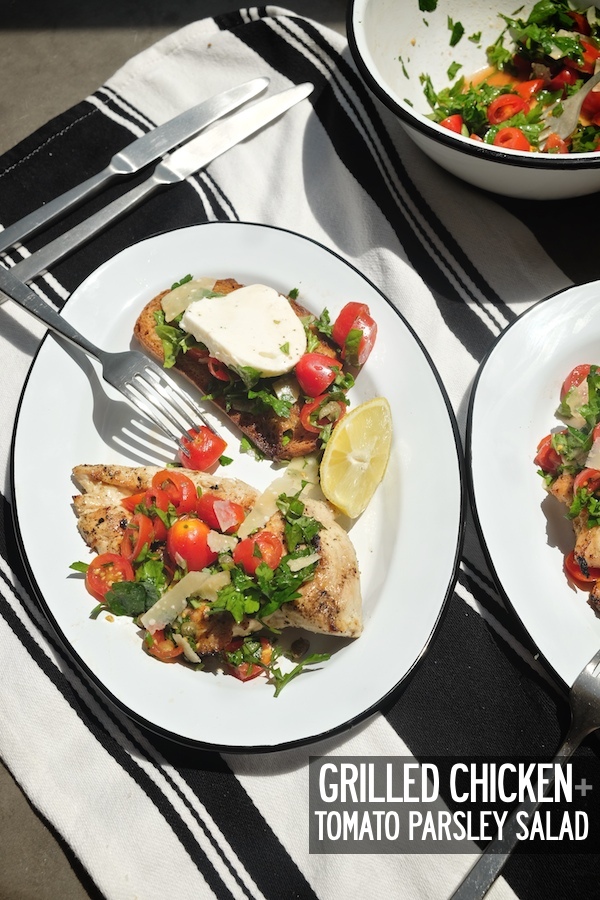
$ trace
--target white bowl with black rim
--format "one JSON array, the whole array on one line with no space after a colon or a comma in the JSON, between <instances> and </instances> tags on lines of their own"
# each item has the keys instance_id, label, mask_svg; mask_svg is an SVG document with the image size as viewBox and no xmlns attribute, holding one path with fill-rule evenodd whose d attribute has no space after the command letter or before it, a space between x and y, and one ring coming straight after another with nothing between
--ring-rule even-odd
<instances>
[{"instance_id":1,"label":"white bowl with black rim","mask_svg":"<svg viewBox=\"0 0 600 900\"><path fill-rule=\"evenodd\" d=\"M600 190L600 153L551 154L503 149L456 134L433 122L428 116L431 112L420 77L423 73L429 75L436 91L450 85L449 68L456 62L467 77L487 67L486 48L496 41L504 25L499 13L515 16L515 4L510 0L481 0L477 3L458 0L424 4L418 0L351 0L348 10L348 39L352 55L369 88L395 114L410 137L429 157L449 172L478 187L501 195L540 200L547 200L582 196ZM451 46L449 21L463 25L465 35L455 46ZM534 3L526 2L517 15L524 19ZM428 12L419 8L424 5L436 7ZM477 41L468 38L480 34Z\"/></svg>"}]
</instances>

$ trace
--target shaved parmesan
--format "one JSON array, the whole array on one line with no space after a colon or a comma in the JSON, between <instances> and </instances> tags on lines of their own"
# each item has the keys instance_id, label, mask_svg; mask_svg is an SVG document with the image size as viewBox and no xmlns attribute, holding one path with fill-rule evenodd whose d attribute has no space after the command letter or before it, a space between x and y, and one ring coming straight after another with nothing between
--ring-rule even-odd
<instances>
[{"instance_id":1,"label":"shaved parmesan","mask_svg":"<svg viewBox=\"0 0 600 900\"><path fill-rule=\"evenodd\" d=\"M207 277L203 277L186 282L165 295L160 302L167 322L171 321L186 310L189 305L196 300L203 298L212 291L215 283L215 279Z\"/></svg>"},{"instance_id":2,"label":"shaved parmesan","mask_svg":"<svg viewBox=\"0 0 600 900\"><path fill-rule=\"evenodd\" d=\"M594 442L584 463L584 467L594 469L600 470L600 437L594 441Z\"/></svg>"},{"instance_id":3,"label":"shaved parmesan","mask_svg":"<svg viewBox=\"0 0 600 900\"><path fill-rule=\"evenodd\" d=\"M316 562L321 558L319 553L313 553L309 555L288 560L287 564L291 572L296 572L311 565Z\"/></svg>"},{"instance_id":4,"label":"shaved parmesan","mask_svg":"<svg viewBox=\"0 0 600 900\"><path fill-rule=\"evenodd\" d=\"M178 582L163 594L159 599L140 619L142 626L152 633L162 629L176 619L185 609L191 597L198 597L211 601L215 601L218 590L230 582L230 573L225 571L213 573L205 569L197 572L189 572Z\"/></svg>"},{"instance_id":5,"label":"shaved parmesan","mask_svg":"<svg viewBox=\"0 0 600 900\"><path fill-rule=\"evenodd\" d=\"M301 496L307 496L309 488L317 488L320 494L318 475L318 464L315 458L309 457L300 457L291 461L283 474L274 480L259 497L252 509L238 530L238 535L242 539L264 526L267 522L278 510L276 501L281 494L296 495L303 487L303 482L307 483Z\"/></svg>"},{"instance_id":6,"label":"shaved parmesan","mask_svg":"<svg viewBox=\"0 0 600 900\"><path fill-rule=\"evenodd\" d=\"M183 654L187 660L193 663L201 663L202 661L200 656L194 651L185 637L178 633L173 633L172 638L176 645L182 648Z\"/></svg>"},{"instance_id":7,"label":"shaved parmesan","mask_svg":"<svg viewBox=\"0 0 600 900\"><path fill-rule=\"evenodd\" d=\"M220 554L223 553L232 552L238 542L238 540L235 536L231 535L222 534L216 531L212 530L207 534L207 545L212 552Z\"/></svg>"},{"instance_id":8,"label":"shaved parmesan","mask_svg":"<svg viewBox=\"0 0 600 900\"><path fill-rule=\"evenodd\" d=\"M586 378L579 384L572 388L563 402L571 412L570 416L558 414L558 417L566 424L576 428L581 428L586 424L585 420L578 410L583 406L589 402L589 392L587 380Z\"/></svg>"}]
</instances>

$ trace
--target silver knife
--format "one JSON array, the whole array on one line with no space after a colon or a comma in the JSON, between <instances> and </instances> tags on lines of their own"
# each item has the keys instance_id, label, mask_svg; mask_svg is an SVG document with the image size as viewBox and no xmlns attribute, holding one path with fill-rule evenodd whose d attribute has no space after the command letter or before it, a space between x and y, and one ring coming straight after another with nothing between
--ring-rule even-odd
<instances>
[{"instance_id":1,"label":"silver knife","mask_svg":"<svg viewBox=\"0 0 600 900\"><path fill-rule=\"evenodd\" d=\"M123 215L158 189L181 181L198 171L210 162L281 115L293 106L310 95L314 88L313 83L304 83L268 97L218 123L171 154L158 164L151 177L10 269L11 274L23 282L29 281L47 269L54 263L87 241L117 218Z\"/></svg>"},{"instance_id":2,"label":"silver knife","mask_svg":"<svg viewBox=\"0 0 600 900\"><path fill-rule=\"evenodd\" d=\"M266 89L270 79L266 77L259 77L214 96L187 110L137 139L113 156L108 166L97 174L36 210L35 210L0 232L0 252L16 244L24 238L39 230L79 203L95 194L103 187L115 179L131 175L158 159L169 151L183 143L222 116L234 110Z\"/></svg>"}]
</instances>

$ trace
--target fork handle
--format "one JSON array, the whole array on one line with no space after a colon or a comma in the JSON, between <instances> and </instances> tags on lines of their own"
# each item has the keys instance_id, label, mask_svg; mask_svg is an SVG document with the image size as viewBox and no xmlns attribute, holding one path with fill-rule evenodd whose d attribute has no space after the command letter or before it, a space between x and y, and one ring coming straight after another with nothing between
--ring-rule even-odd
<instances>
[{"instance_id":1,"label":"fork handle","mask_svg":"<svg viewBox=\"0 0 600 900\"><path fill-rule=\"evenodd\" d=\"M53 331L59 334L73 344L100 361L105 353L88 340L30 288L13 275L11 271L0 269L0 291L6 295L4 299L12 299L33 316L42 322Z\"/></svg>"},{"instance_id":2,"label":"fork handle","mask_svg":"<svg viewBox=\"0 0 600 900\"><path fill-rule=\"evenodd\" d=\"M527 813L528 817L536 810L541 803L541 799L526 800L513 810L502 831L502 839L497 835L486 847L449 900L481 900L492 886L518 842L518 836L521 825L517 817L519 813ZM569 760L584 738L589 733L589 729L582 729L577 723L572 723L563 743L553 761L553 765L563 765ZM554 782L554 775L545 787L544 796L549 792Z\"/></svg>"},{"instance_id":3,"label":"fork handle","mask_svg":"<svg viewBox=\"0 0 600 900\"><path fill-rule=\"evenodd\" d=\"M0 232L0 253L16 244L24 238L37 232L44 226L49 224L68 210L94 195L110 181L117 177L120 173L112 163L103 170L36 210L30 213Z\"/></svg>"}]
</instances>

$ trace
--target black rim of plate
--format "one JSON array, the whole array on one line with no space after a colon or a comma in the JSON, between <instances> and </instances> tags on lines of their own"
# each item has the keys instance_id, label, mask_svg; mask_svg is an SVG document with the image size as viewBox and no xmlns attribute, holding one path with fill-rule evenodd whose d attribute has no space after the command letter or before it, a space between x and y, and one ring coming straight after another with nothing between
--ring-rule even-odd
<instances>
[{"instance_id":1,"label":"black rim of plate","mask_svg":"<svg viewBox=\"0 0 600 900\"><path fill-rule=\"evenodd\" d=\"M540 170L561 170L592 169L600 166L600 154L596 153L574 155L568 154L508 153L496 148L492 149L479 141L459 140L444 128L434 132L430 126L399 104L386 89L381 86L364 60L358 45L355 27L355 10L358 0L351 0L347 14L347 28L348 44L353 59L362 77L374 95L404 123L435 142L467 156L478 157L493 162Z\"/></svg>"},{"instance_id":2,"label":"black rim of plate","mask_svg":"<svg viewBox=\"0 0 600 900\"><path fill-rule=\"evenodd\" d=\"M353 265L315 239L290 230L260 223L234 221L217 221L197 224L154 234L129 246L175 231L201 227L213 228L223 225L262 228L284 233L316 245L354 271L372 287L401 320L420 349L434 376L446 407L453 433L458 466L460 498L454 561L447 588L432 630L419 654L402 678L374 704L356 715L325 732L271 745L227 745L193 739L162 728L136 713L104 687L102 682L79 656L57 622L46 601L29 562L20 527L15 492L15 445L21 412L30 378L40 353L49 337L48 332L43 338L37 350L26 378L19 400L13 428L10 453L10 470L11 508L17 543L23 564L37 600L70 658L104 696L127 717L153 734L188 747L219 752L236 753L267 753L309 745L347 731L392 703L406 686L430 647L443 619L456 583L466 521L465 459L462 449L457 421L441 378L429 354L411 326L381 290Z\"/></svg>"}]
</instances>

